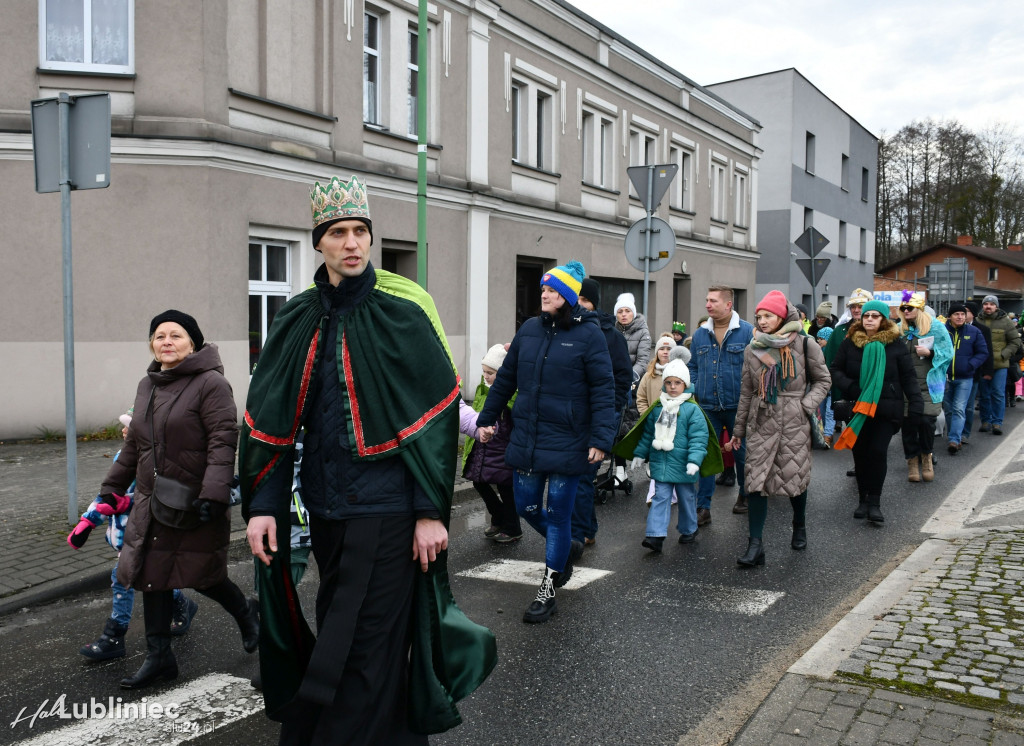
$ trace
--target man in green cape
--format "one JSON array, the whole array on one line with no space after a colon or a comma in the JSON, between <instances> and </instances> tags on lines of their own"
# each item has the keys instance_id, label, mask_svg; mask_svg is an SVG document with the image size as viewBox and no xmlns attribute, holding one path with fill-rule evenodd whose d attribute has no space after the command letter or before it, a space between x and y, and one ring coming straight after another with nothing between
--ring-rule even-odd
<instances>
[{"instance_id":1,"label":"man in green cape","mask_svg":"<svg viewBox=\"0 0 1024 746\"><path fill-rule=\"evenodd\" d=\"M288 302L276 315L250 384L240 450L244 516L259 579L261 614L261 669L267 715L282 722L281 744L427 744L426 734L444 731L462 722L454 703L480 685L496 664L496 645L491 631L470 622L454 604L445 563L457 447L459 380L434 304L427 293L403 277L375 269L369 261L372 229L365 188L354 176L348 183L336 177L312 188L313 244L325 260L314 276L315 286ZM316 603L317 639L306 626L288 567L290 485L296 433L305 427L301 476L320 582ZM416 340L415 362L408 358L408 340Z\"/></svg>"}]
</instances>

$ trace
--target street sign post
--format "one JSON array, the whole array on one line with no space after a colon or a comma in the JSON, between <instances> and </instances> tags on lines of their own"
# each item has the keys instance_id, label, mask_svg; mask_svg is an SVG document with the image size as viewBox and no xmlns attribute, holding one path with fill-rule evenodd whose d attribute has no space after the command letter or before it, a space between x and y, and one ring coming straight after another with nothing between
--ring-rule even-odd
<instances>
[{"instance_id":1,"label":"street sign post","mask_svg":"<svg viewBox=\"0 0 1024 746\"><path fill-rule=\"evenodd\" d=\"M77 436L75 398L73 300L70 190L104 188L110 184L110 147L111 131L109 94L93 94L73 96L63 92L56 98L31 101L31 116L36 187L37 194L60 191L62 227L66 440L68 491L68 520L70 525L78 523L77 490Z\"/></svg>"},{"instance_id":2,"label":"street sign post","mask_svg":"<svg viewBox=\"0 0 1024 746\"><path fill-rule=\"evenodd\" d=\"M817 308L817 304L815 288L818 282L830 263L830 259L821 259L815 258L830 242L812 226L808 228L794 241L795 245L809 255L810 259L797 259L795 262L807 278L811 288L812 303L811 307L812 311Z\"/></svg>"},{"instance_id":3,"label":"street sign post","mask_svg":"<svg viewBox=\"0 0 1024 746\"><path fill-rule=\"evenodd\" d=\"M631 250L629 244L630 236L636 229L636 240L641 238L642 252L638 258L644 274L642 313L646 316L648 311L648 298L649 272L663 268L670 261L674 252L675 240L674 232L666 222L653 216L654 210L663 198L678 170L678 165L674 164L650 165L627 167L627 173L647 213L646 217L632 226L627 234L626 253L629 260ZM655 246L664 247L667 240L671 240L671 246L654 251ZM655 267L650 266L652 262L658 263ZM638 265L630 260L634 267Z\"/></svg>"}]
</instances>

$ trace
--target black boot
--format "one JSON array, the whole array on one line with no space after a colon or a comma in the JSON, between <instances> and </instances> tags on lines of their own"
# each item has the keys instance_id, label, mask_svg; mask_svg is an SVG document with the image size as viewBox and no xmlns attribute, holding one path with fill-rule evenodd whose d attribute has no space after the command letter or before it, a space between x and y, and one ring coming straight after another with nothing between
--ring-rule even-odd
<instances>
[{"instance_id":1,"label":"black boot","mask_svg":"<svg viewBox=\"0 0 1024 746\"><path fill-rule=\"evenodd\" d=\"M144 616L146 632L147 655L141 667L133 676L122 679L119 686L125 689L138 689L147 687L162 678L173 679L178 676L178 667L171 646L170 626L174 605L172 591L144 592Z\"/></svg>"},{"instance_id":2,"label":"black boot","mask_svg":"<svg viewBox=\"0 0 1024 746\"><path fill-rule=\"evenodd\" d=\"M791 544L792 549L800 551L805 550L807 546L806 527L794 525L793 530Z\"/></svg>"},{"instance_id":3,"label":"black boot","mask_svg":"<svg viewBox=\"0 0 1024 746\"><path fill-rule=\"evenodd\" d=\"M127 630L127 625L123 626L118 624L112 619L108 617L102 635L94 642L84 646L79 650L82 655L94 661L104 661L125 656L124 636Z\"/></svg>"},{"instance_id":4,"label":"black boot","mask_svg":"<svg viewBox=\"0 0 1024 746\"><path fill-rule=\"evenodd\" d=\"M736 481L736 473L735 466L725 468L723 475L723 485L731 487L735 485Z\"/></svg>"},{"instance_id":5,"label":"black boot","mask_svg":"<svg viewBox=\"0 0 1024 746\"><path fill-rule=\"evenodd\" d=\"M863 490L859 490L859 503L857 508L852 515L856 519L862 519L866 518L868 511L868 507L866 494Z\"/></svg>"},{"instance_id":6,"label":"black boot","mask_svg":"<svg viewBox=\"0 0 1024 746\"><path fill-rule=\"evenodd\" d=\"M523 622L533 624L546 622L557 610L555 595L555 584L558 573L549 568L545 568L545 576L535 599L524 614Z\"/></svg>"},{"instance_id":7,"label":"black boot","mask_svg":"<svg viewBox=\"0 0 1024 746\"><path fill-rule=\"evenodd\" d=\"M243 647L246 653L251 653L258 649L260 629L259 602L255 599L248 599L246 603L246 611L242 615L236 616L236 620L239 626L242 637Z\"/></svg>"},{"instance_id":8,"label":"black boot","mask_svg":"<svg viewBox=\"0 0 1024 746\"><path fill-rule=\"evenodd\" d=\"M762 538L749 537L748 542L748 546L745 555L737 559L738 564L745 567L752 567L756 565L765 565L765 556L763 546Z\"/></svg>"},{"instance_id":9,"label":"black boot","mask_svg":"<svg viewBox=\"0 0 1024 746\"><path fill-rule=\"evenodd\" d=\"M642 546L651 550L655 553L661 553L663 547L664 537L646 537L642 542Z\"/></svg>"},{"instance_id":10,"label":"black boot","mask_svg":"<svg viewBox=\"0 0 1024 746\"><path fill-rule=\"evenodd\" d=\"M572 540L571 542L569 555L565 564L563 571L557 574L554 580L554 587L561 587L568 583L572 576L575 562L579 560L582 556L584 551L584 546L583 542Z\"/></svg>"},{"instance_id":11,"label":"black boot","mask_svg":"<svg viewBox=\"0 0 1024 746\"><path fill-rule=\"evenodd\" d=\"M874 523L884 523L884 517L880 510L880 495L867 495L867 503L868 507L867 516L868 521Z\"/></svg>"}]
</instances>

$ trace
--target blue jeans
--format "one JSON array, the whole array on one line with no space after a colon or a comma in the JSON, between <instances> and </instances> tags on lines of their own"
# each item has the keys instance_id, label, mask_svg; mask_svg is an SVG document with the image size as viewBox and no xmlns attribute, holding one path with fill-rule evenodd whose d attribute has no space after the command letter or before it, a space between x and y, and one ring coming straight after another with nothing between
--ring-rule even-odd
<instances>
[{"instance_id":1,"label":"blue jeans","mask_svg":"<svg viewBox=\"0 0 1024 746\"><path fill-rule=\"evenodd\" d=\"M594 480L601 464L594 464L589 471L580 477L575 497L571 523L571 539L582 542L587 538L594 539L598 530L598 523L594 504L595 496Z\"/></svg>"},{"instance_id":2,"label":"blue jeans","mask_svg":"<svg viewBox=\"0 0 1024 746\"><path fill-rule=\"evenodd\" d=\"M835 422L834 413L831 406L831 392L826 397L819 408L819 412L822 418L825 437L833 437L835 429Z\"/></svg>"},{"instance_id":3,"label":"blue jeans","mask_svg":"<svg viewBox=\"0 0 1024 746\"><path fill-rule=\"evenodd\" d=\"M964 427L961 436L961 443L963 438L969 437L971 433L973 426L974 415L976 398L979 390L979 380L974 380L969 396L965 404L965 416Z\"/></svg>"},{"instance_id":4,"label":"blue jeans","mask_svg":"<svg viewBox=\"0 0 1024 746\"><path fill-rule=\"evenodd\" d=\"M696 505L695 496L695 483L681 483L675 484L655 481L655 491L647 516L645 537L666 537L671 511L671 500L674 492L678 499L678 531L682 534L693 534L697 529Z\"/></svg>"},{"instance_id":5,"label":"blue jeans","mask_svg":"<svg viewBox=\"0 0 1024 746\"><path fill-rule=\"evenodd\" d=\"M559 572L563 571L569 555L571 540L571 523L574 501L581 476L517 471L514 475L513 488L518 513L546 540L545 566ZM545 483L547 486L547 501L545 509L544 500Z\"/></svg>"},{"instance_id":6,"label":"blue jeans","mask_svg":"<svg viewBox=\"0 0 1024 746\"><path fill-rule=\"evenodd\" d=\"M1002 425L1005 409L1005 389L1007 373L1007 368L994 370L992 379L988 381L981 379L979 388L981 420L983 424Z\"/></svg>"},{"instance_id":7,"label":"blue jeans","mask_svg":"<svg viewBox=\"0 0 1024 746\"><path fill-rule=\"evenodd\" d=\"M112 605L111 620L121 627L127 627L131 620L133 612L135 590L124 586L119 583L116 576L118 565L116 561L111 573ZM180 589L173 590L175 604L180 603L182 593Z\"/></svg>"},{"instance_id":8,"label":"blue jeans","mask_svg":"<svg viewBox=\"0 0 1024 746\"><path fill-rule=\"evenodd\" d=\"M736 413L736 409L726 410L704 410L712 425L712 437L718 438L721 434L723 427L729 431L731 437L734 428ZM698 484L696 499L697 509L703 508L710 509L712 496L715 490L715 475L707 477L701 477ZM745 438L741 443L739 450L733 452L735 460L736 476L740 496L745 495L745 481L744 477L745 455Z\"/></svg>"},{"instance_id":9,"label":"blue jeans","mask_svg":"<svg viewBox=\"0 0 1024 746\"><path fill-rule=\"evenodd\" d=\"M973 379L959 379L955 380L947 380L943 403L943 408L947 423L948 441L960 444L964 430L965 417L967 402L970 397L974 383Z\"/></svg>"}]
</instances>

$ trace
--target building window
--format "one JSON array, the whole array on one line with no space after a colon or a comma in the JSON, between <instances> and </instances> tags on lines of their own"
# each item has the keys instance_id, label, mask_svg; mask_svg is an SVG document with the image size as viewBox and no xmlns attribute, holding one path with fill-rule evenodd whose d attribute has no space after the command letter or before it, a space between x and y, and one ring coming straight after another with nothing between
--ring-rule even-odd
<instances>
[{"instance_id":1,"label":"building window","mask_svg":"<svg viewBox=\"0 0 1024 746\"><path fill-rule=\"evenodd\" d=\"M815 174L815 135L807 131L805 142L805 171L810 174Z\"/></svg>"},{"instance_id":2,"label":"building window","mask_svg":"<svg viewBox=\"0 0 1024 746\"><path fill-rule=\"evenodd\" d=\"M813 227L813 209L806 207L804 209L804 219L803 217L804 231L812 227Z\"/></svg>"},{"instance_id":3,"label":"building window","mask_svg":"<svg viewBox=\"0 0 1024 746\"><path fill-rule=\"evenodd\" d=\"M419 79L418 50L418 33L412 29L408 30L407 88L408 116L408 134L412 137L418 137L418 92Z\"/></svg>"},{"instance_id":4,"label":"building window","mask_svg":"<svg viewBox=\"0 0 1024 746\"><path fill-rule=\"evenodd\" d=\"M553 97L545 91L538 90L536 94L536 165L537 169L553 170L552 143L553 138L552 129L552 121Z\"/></svg>"},{"instance_id":5,"label":"building window","mask_svg":"<svg viewBox=\"0 0 1024 746\"><path fill-rule=\"evenodd\" d=\"M612 181L610 170L612 161L614 126L613 121L599 114L583 111L582 146L583 178L584 182L610 189Z\"/></svg>"},{"instance_id":6,"label":"building window","mask_svg":"<svg viewBox=\"0 0 1024 746\"><path fill-rule=\"evenodd\" d=\"M710 184L712 195L711 218L723 222L727 220L727 197L726 192L727 188L726 171L726 166L713 160L710 167Z\"/></svg>"},{"instance_id":7,"label":"building window","mask_svg":"<svg viewBox=\"0 0 1024 746\"><path fill-rule=\"evenodd\" d=\"M678 165L678 176L670 188L670 206L683 210L692 212L693 155L691 151L681 148L671 147L669 154L669 162Z\"/></svg>"},{"instance_id":8,"label":"building window","mask_svg":"<svg viewBox=\"0 0 1024 746\"><path fill-rule=\"evenodd\" d=\"M636 130L630 130L629 159L630 166L651 165L656 163L657 139L654 135ZM639 196L630 182L630 196L635 198Z\"/></svg>"},{"instance_id":9,"label":"building window","mask_svg":"<svg viewBox=\"0 0 1024 746\"><path fill-rule=\"evenodd\" d=\"M846 155L841 155L841 188L845 191L849 192L849 157Z\"/></svg>"},{"instance_id":10,"label":"building window","mask_svg":"<svg viewBox=\"0 0 1024 746\"><path fill-rule=\"evenodd\" d=\"M867 262L867 230L861 227L860 232L859 248L860 262Z\"/></svg>"},{"instance_id":11,"label":"building window","mask_svg":"<svg viewBox=\"0 0 1024 746\"><path fill-rule=\"evenodd\" d=\"M512 119L512 161L519 162L523 160L524 151L522 146L523 134L525 128L522 125L522 99L523 87L513 83L511 90L510 108Z\"/></svg>"},{"instance_id":12,"label":"building window","mask_svg":"<svg viewBox=\"0 0 1024 746\"><path fill-rule=\"evenodd\" d=\"M839 221L839 230L838 247L837 252L839 257L847 257L847 223L844 221Z\"/></svg>"},{"instance_id":13,"label":"building window","mask_svg":"<svg viewBox=\"0 0 1024 746\"><path fill-rule=\"evenodd\" d=\"M134 73L134 0L39 0L40 65L42 69L119 73Z\"/></svg>"},{"instance_id":14,"label":"building window","mask_svg":"<svg viewBox=\"0 0 1024 746\"><path fill-rule=\"evenodd\" d=\"M291 295L290 246L285 243L251 239L249 243L249 354L250 374L257 363L269 329L277 313Z\"/></svg>"},{"instance_id":15,"label":"building window","mask_svg":"<svg viewBox=\"0 0 1024 746\"><path fill-rule=\"evenodd\" d=\"M748 205L747 182L748 178L746 174L736 171L733 176L734 186L734 224L738 226L748 227L749 222L747 206Z\"/></svg>"},{"instance_id":16,"label":"building window","mask_svg":"<svg viewBox=\"0 0 1024 746\"><path fill-rule=\"evenodd\" d=\"M861 201L868 202L869 186L869 172L867 168L862 168L861 185Z\"/></svg>"},{"instance_id":17,"label":"building window","mask_svg":"<svg viewBox=\"0 0 1024 746\"><path fill-rule=\"evenodd\" d=\"M990 267L988 270L988 281L992 282L998 280L998 268L994 267Z\"/></svg>"},{"instance_id":18,"label":"building window","mask_svg":"<svg viewBox=\"0 0 1024 746\"><path fill-rule=\"evenodd\" d=\"M381 125L381 20L379 16L365 12L364 17L363 86L364 90L363 113L363 121L368 124Z\"/></svg>"}]
</instances>

